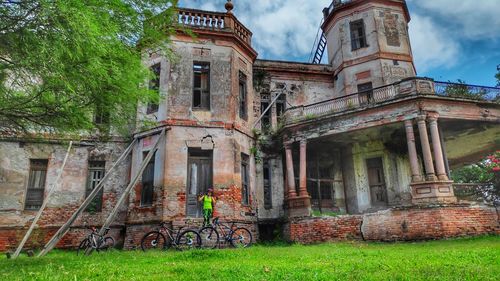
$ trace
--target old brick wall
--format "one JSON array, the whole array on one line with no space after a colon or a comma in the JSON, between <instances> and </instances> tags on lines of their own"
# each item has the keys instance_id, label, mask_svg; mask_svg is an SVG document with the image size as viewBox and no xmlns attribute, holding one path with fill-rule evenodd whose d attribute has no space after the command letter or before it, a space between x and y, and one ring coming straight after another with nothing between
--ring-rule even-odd
<instances>
[{"instance_id":1,"label":"old brick wall","mask_svg":"<svg viewBox=\"0 0 500 281\"><path fill-rule=\"evenodd\" d=\"M27 230L27 228L13 227L6 228L0 227L0 252L16 250L14 249L19 245ZM23 249L40 249L48 242L58 229L57 227L46 227L35 229ZM86 228L78 227L74 227L60 240L56 246L56 248L71 249L76 249L80 243L91 231ZM119 226L113 226L107 236L112 236L115 240L115 246L120 249L123 244L123 227Z\"/></svg>"},{"instance_id":2,"label":"old brick wall","mask_svg":"<svg viewBox=\"0 0 500 281\"><path fill-rule=\"evenodd\" d=\"M420 207L416 206L408 207L399 207L370 214L333 217L322 217L302 218L289 221L284 230L286 238L291 241L305 244L328 241L347 240L392 241L406 241L439 239L455 237L493 234L500 235L499 218L494 208L485 206L474 206L463 204L461 205L433 206Z\"/></svg>"},{"instance_id":3,"label":"old brick wall","mask_svg":"<svg viewBox=\"0 0 500 281\"><path fill-rule=\"evenodd\" d=\"M322 242L344 240L361 240L361 231L362 215L345 215L347 216L329 217L319 217L303 218L290 221L285 227L285 237L290 241L308 244Z\"/></svg>"},{"instance_id":4,"label":"old brick wall","mask_svg":"<svg viewBox=\"0 0 500 281\"><path fill-rule=\"evenodd\" d=\"M494 208L483 206L452 205L448 206L432 206L419 208L415 207L411 208L396 208L371 214L364 215L362 229L365 240L386 241L409 240L418 240L437 239L464 236L471 236L489 234L500 234L500 229L498 216Z\"/></svg>"}]
</instances>

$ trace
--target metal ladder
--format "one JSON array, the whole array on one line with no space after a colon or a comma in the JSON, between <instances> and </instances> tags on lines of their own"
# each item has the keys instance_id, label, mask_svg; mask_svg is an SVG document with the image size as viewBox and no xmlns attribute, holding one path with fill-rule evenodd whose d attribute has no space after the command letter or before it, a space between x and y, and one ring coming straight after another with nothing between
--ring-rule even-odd
<instances>
[{"instance_id":1,"label":"metal ladder","mask_svg":"<svg viewBox=\"0 0 500 281\"><path fill-rule=\"evenodd\" d=\"M327 45L327 40L325 35L321 28L322 23L323 25L324 19L322 19L320 23L315 41L314 41L312 49L310 54L309 61L314 64L320 64L325 50ZM314 52L314 57L313 55Z\"/></svg>"}]
</instances>

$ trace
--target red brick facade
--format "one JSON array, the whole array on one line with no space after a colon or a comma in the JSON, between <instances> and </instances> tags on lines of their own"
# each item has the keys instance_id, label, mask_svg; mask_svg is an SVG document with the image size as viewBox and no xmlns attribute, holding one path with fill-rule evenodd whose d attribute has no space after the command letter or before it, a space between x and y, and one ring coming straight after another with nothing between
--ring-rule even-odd
<instances>
[{"instance_id":1,"label":"red brick facade","mask_svg":"<svg viewBox=\"0 0 500 281\"><path fill-rule=\"evenodd\" d=\"M394 241L406 241L438 239L465 236L471 236L491 234L500 235L499 217L494 208L483 206L474 206L458 205L416 207L418 206L395 208L374 213L361 215L351 215L335 217L316 217L302 218L291 220L285 227L285 235L290 241L308 244L319 242L345 240Z\"/></svg>"}]
</instances>

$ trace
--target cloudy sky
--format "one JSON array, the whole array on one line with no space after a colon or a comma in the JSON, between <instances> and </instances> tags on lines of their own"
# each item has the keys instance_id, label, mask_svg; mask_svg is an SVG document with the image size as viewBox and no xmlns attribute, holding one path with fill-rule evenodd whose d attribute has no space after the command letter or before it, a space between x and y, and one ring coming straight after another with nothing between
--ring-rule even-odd
<instances>
[{"instance_id":1,"label":"cloudy sky","mask_svg":"<svg viewBox=\"0 0 500 281\"><path fill-rule=\"evenodd\" d=\"M410 33L415 62L419 76L427 76L443 81L462 79L471 84L494 86L496 82L494 76L497 67L500 63L500 0L407 0L411 16ZM308 61L313 43L322 17L322 9L330 4L332 0L232 0L235 5L234 13L253 33L253 44L261 59ZM224 6L225 0L180 0L179 6L214 11L225 11Z\"/></svg>"}]
</instances>

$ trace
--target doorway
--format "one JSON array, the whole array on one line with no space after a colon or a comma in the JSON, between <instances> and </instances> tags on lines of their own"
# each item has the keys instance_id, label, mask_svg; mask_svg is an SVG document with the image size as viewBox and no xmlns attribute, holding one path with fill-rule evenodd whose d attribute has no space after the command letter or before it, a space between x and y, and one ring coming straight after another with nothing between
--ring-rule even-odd
<instances>
[{"instance_id":1,"label":"doorway","mask_svg":"<svg viewBox=\"0 0 500 281\"><path fill-rule=\"evenodd\" d=\"M387 206L387 194L383 166L382 157L378 157L376 158L367 159L368 178L370 190L370 194L372 206L376 207L383 206Z\"/></svg>"},{"instance_id":2,"label":"doorway","mask_svg":"<svg viewBox=\"0 0 500 281\"><path fill-rule=\"evenodd\" d=\"M212 155L212 150L189 149L188 154L188 164L186 200L186 213L187 217L202 217L201 203L197 199L200 194L204 194L212 185L213 178Z\"/></svg>"}]
</instances>

